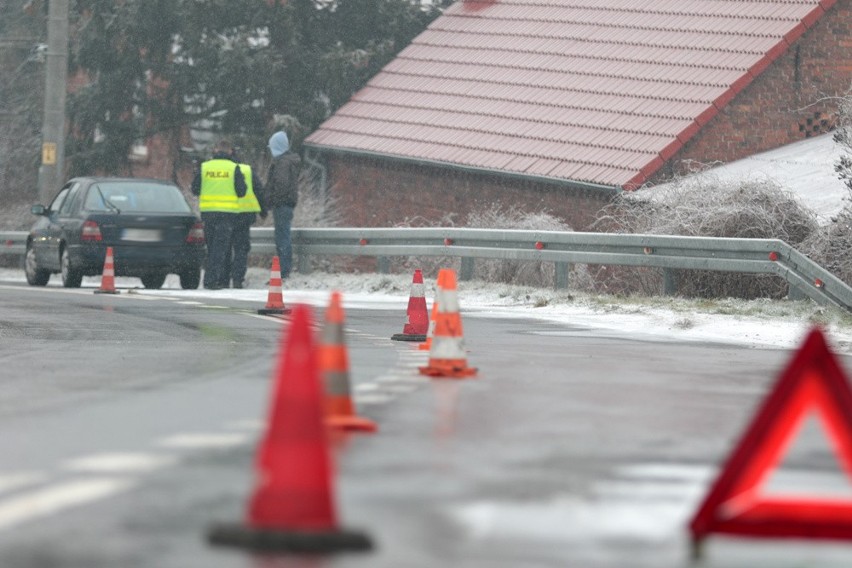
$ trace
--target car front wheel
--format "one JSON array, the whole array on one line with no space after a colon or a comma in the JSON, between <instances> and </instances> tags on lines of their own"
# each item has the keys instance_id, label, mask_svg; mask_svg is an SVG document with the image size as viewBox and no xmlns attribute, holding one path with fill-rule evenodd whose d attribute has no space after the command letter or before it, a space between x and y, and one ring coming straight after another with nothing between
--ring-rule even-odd
<instances>
[{"instance_id":1,"label":"car front wheel","mask_svg":"<svg viewBox=\"0 0 852 568\"><path fill-rule=\"evenodd\" d=\"M82 271L72 266L69 253L67 249L63 247L61 259L61 276L63 286L67 288L79 288L81 285L83 276Z\"/></svg>"},{"instance_id":2,"label":"car front wheel","mask_svg":"<svg viewBox=\"0 0 852 568\"><path fill-rule=\"evenodd\" d=\"M25 258L25 273L28 284L34 286L44 286L48 283L50 276L50 271L38 268L35 252L29 243L27 246Z\"/></svg>"}]
</instances>

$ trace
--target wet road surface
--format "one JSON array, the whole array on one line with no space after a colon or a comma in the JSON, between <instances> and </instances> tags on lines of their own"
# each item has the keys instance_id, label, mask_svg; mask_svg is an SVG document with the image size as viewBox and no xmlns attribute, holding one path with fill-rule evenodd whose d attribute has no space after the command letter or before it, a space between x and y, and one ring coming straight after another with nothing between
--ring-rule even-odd
<instances>
[{"instance_id":1,"label":"wet road surface","mask_svg":"<svg viewBox=\"0 0 852 568\"><path fill-rule=\"evenodd\" d=\"M401 327L404 314L388 309L348 309L347 326L353 386L359 411L379 424L378 434L354 436L333 451L337 462L336 494L341 525L365 530L376 541L376 552L324 558L266 558L206 545L203 534L210 522L240 520L254 482L253 458L267 408L273 362L279 349L282 321L256 315L257 306L236 301L124 294L116 297L0 284L0 360L3 389L0 412L0 566L29 568L76 567L363 567L688 567L687 521L760 400L791 355L784 351L595 336L595 331L530 319L502 319L483 311L463 314L470 364L479 368L478 378L464 381L431 381L416 372L427 356L412 345L388 340ZM703 566L852 566L852 546L745 541L711 538ZM789 477L824 486L838 484L837 467L819 432L805 431L785 465Z\"/></svg>"}]
</instances>

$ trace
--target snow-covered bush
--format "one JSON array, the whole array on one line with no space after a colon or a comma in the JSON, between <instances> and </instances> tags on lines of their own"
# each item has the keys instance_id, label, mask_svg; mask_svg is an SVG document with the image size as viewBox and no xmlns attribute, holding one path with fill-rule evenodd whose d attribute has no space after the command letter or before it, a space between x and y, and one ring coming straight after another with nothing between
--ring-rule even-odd
<instances>
[{"instance_id":1,"label":"snow-covered bush","mask_svg":"<svg viewBox=\"0 0 852 568\"><path fill-rule=\"evenodd\" d=\"M673 235L742 238L778 238L798 248L820 231L815 213L800 202L791 192L768 180L732 182L724 182L706 172L701 175L678 179L668 184L624 195L600 212L595 228L603 231ZM689 297L735 297L739 298L784 297L787 293L787 284L774 276L690 270L676 271L678 294ZM651 294L659 293L661 285L661 271L616 270L624 281L604 284Z\"/></svg>"},{"instance_id":2,"label":"snow-covered bush","mask_svg":"<svg viewBox=\"0 0 852 568\"><path fill-rule=\"evenodd\" d=\"M468 217L464 226L472 228L529 230L544 231L572 231L571 227L548 211L528 212L518 208L511 208L498 204L492 204L489 208L473 212ZM544 287L553 287L555 279L554 262L494 260L476 259L474 277L485 281ZM569 287L577 287L585 274L584 269L574 269L569 275Z\"/></svg>"}]
</instances>

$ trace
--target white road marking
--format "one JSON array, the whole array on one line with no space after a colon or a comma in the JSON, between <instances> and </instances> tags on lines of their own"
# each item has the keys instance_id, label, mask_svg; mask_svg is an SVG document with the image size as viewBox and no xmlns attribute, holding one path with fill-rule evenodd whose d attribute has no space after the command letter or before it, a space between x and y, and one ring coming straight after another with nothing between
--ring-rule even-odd
<instances>
[{"instance_id":1,"label":"white road marking","mask_svg":"<svg viewBox=\"0 0 852 568\"><path fill-rule=\"evenodd\" d=\"M0 493L11 491L25 486L40 483L47 479L47 477L44 473L38 472L21 472L19 473L0 475Z\"/></svg>"},{"instance_id":2,"label":"white road marking","mask_svg":"<svg viewBox=\"0 0 852 568\"><path fill-rule=\"evenodd\" d=\"M705 465L682 464L670 463L640 463L623 466L619 470L619 474L625 476L643 478L652 478L672 480L679 480L704 483L709 481L714 472Z\"/></svg>"},{"instance_id":3,"label":"white road marking","mask_svg":"<svg viewBox=\"0 0 852 568\"><path fill-rule=\"evenodd\" d=\"M57 513L64 509L105 498L132 487L134 483L127 479L101 478L99 479L79 480L53 485L43 489L26 493L0 503L0 530L8 529L18 524Z\"/></svg>"},{"instance_id":4,"label":"white road marking","mask_svg":"<svg viewBox=\"0 0 852 568\"><path fill-rule=\"evenodd\" d=\"M120 292L126 292L127 296L124 297L130 297L135 300L142 300L149 301L153 299L163 299L168 300L174 302L177 298L170 298L153 296L149 296L141 294L143 289L139 288L131 288L115 287ZM115 297L121 297L120 295Z\"/></svg>"},{"instance_id":5,"label":"white road marking","mask_svg":"<svg viewBox=\"0 0 852 568\"><path fill-rule=\"evenodd\" d=\"M374 383L362 383L364 384L359 384L354 387L355 392L370 392L378 390L379 386Z\"/></svg>"},{"instance_id":6,"label":"white road marking","mask_svg":"<svg viewBox=\"0 0 852 568\"><path fill-rule=\"evenodd\" d=\"M392 396L391 396L378 393L374 394L358 394L354 397L357 404L384 404L393 400Z\"/></svg>"},{"instance_id":7,"label":"white road marking","mask_svg":"<svg viewBox=\"0 0 852 568\"><path fill-rule=\"evenodd\" d=\"M183 300L185 301L177 301L178 304L189 305L203 305L203 302L187 300Z\"/></svg>"},{"instance_id":8,"label":"white road marking","mask_svg":"<svg viewBox=\"0 0 852 568\"><path fill-rule=\"evenodd\" d=\"M67 461L62 467L74 471L101 473L145 473L173 465L177 461L173 456L139 453L107 453L85 456Z\"/></svg>"},{"instance_id":9,"label":"white road marking","mask_svg":"<svg viewBox=\"0 0 852 568\"><path fill-rule=\"evenodd\" d=\"M383 390L396 394L403 394L407 393L412 392L418 388L414 385L398 384L389 384L385 386L384 385Z\"/></svg>"},{"instance_id":10,"label":"white road marking","mask_svg":"<svg viewBox=\"0 0 852 568\"><path fill-rule=\"evenodd\" d=\"M290 321L281 315L274 316L272 315L267 315L248 313L243 312L243 315L267 321L273 321L279 323L283 321Z\"/></svg>"},{"instance_id":11,"label":"white road marking","mask_svg":"<svg viewBox=\"0 0 852 568\"><path fill-rule=\"evenodd\" d=\"M711 481L715 469L705 465L669 463L636 463L618 467L614 478L598 480L594 487L595 492L603 498L622 501L649 501L662 504L679 503L696 503L706 489L707 484Z\"/></svg>"},{"instance_id":12,"label":"white road marking","mask_svg":"<svg viewBox=\"0 0 852 568\"><path fill-rule=\"evenodd\" d=\"M371 337L377 337L372 334L357 329L345 327L345 332L347 336Z\"/></svg>"},{"instance_id":13,"label":"white road marking","mask_svg":"<svg viewBox=\"0 0 852 568\"><path fill-rule=\"evenodd\" d=\"M594 492L604 498L631 502L636 501L672 502L679 503L686 501L695 502L700 498L704 488L700 484L631 479L629 480L602 480L597 482L594 487Z\"/></svg>"},{"instance_id":14,"label":"white road marking","mask_svg":"<svg viewBox=\"0 0 852 568\"><path fill-rule=\"evenodd\" d=\"M179 434L158 440L157 445L162 447L184 449L198 449L221 448L232 447L248 443L252 440L248 434L236 433L213 434L205 433L187 433L185 434Z\"/></svg>"},{"instance_id":15,"label":"white road marking","mask_svg":"<svg viewBox=\"0 0 852 568\"><path fill-rule=\"evenodd\" d=\"M55 293L92 295L98 287L86 288L68 288L51 286L39 287L30 287L8 286L0 285L0 289L7 289L19 291L26 291L40 293ZM109 295L110 298L126 298L125 294L120 293L115 295ZM134 295L133 299L138 299L149 300L149 298ZM120 292L130 292L125 289L116 289Z\"/></svg>"}]
</instances>

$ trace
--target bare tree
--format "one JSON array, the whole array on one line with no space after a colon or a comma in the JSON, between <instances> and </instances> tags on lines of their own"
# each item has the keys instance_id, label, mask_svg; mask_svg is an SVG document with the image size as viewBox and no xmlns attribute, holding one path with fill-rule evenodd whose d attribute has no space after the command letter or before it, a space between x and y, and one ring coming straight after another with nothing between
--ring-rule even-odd
<instances>
[{"instance_id":1,"label":"bare tree","mask_svg":"<svg viewBox=\"0 0 852 568\"><path fill-rule=\"evenodd\" d=\"M806 243L806 251L811 258L825 267L847 283L852 283L852 261L849 253L852 248L852 89L839 103L837 124L833 139L841 148L842 154L835 166L835 171L850 191L840 212Z\"/></svg>"},{"instance_id":2,"label":"bare tree","mask_svg":"<svg viewBox=\"0 0 852 568\"><path fill-rule=\"evenodd\" d=\"M852 192L852 90L842 99L839 107L837 125L834 135L834 140L844 151L835 167L839 177L847 186Z\"/></svg>"},{"instance_id":3,"label":"bare tree","mask_svg":"<svg viewBox=\"0 0 852 568\"><path fill-rule=\"evenodd\" d=\"M29 202L37 195L37 175L40 158L40 141L42 98L44 78L43 73L44 47L41 41L44 34L44 20L32 6L29 12L24 9L31 4L20 0L0 0L0 201L6 205Z\"/></svg>"}]
</instances>

